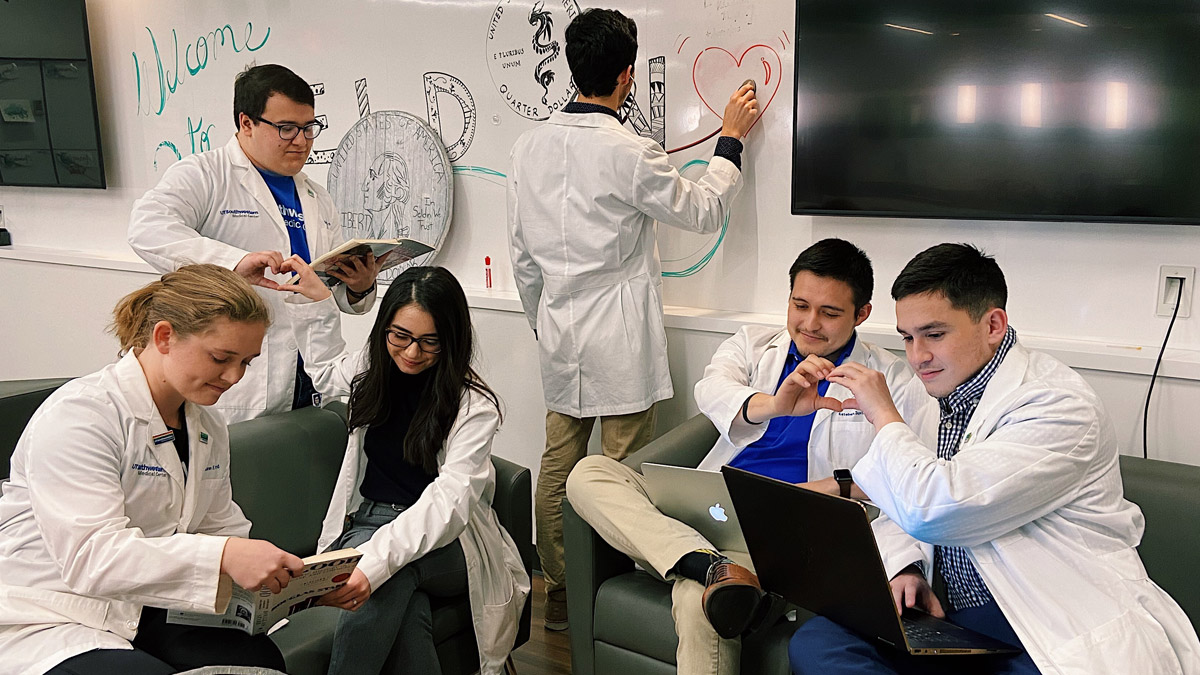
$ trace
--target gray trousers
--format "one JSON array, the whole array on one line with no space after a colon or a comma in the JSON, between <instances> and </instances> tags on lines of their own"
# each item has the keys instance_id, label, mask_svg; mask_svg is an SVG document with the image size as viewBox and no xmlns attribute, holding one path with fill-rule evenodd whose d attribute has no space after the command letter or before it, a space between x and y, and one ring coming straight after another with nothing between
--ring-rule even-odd
<instances>
[{"instance_id":1,"label":"gray trousers","mask_svg":"<svg viewBox=\"0 0 1200 675\"><path fill-rule=\"evenodd\" d=\"M457 540L406 565L378 588L373 588L369 599L356 611L343 611L336 626L329 675L376 675L380 673L390 653L396 648L407 672L437 674L441 670L433 639L430 597L449 597L467 594L467 572L462 548ZM367 500L351 518L347 528L331 548L353 547L368 541L379 528L395 519L401 512L388 505Z\"/></svg>"}]
</instances>

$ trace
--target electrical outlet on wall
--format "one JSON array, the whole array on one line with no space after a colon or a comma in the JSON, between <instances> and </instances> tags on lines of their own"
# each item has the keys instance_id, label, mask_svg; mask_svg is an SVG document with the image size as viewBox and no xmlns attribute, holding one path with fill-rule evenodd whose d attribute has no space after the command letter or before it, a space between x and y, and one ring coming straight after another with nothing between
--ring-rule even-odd
<instances>
[{"instance_id":1,"label":"electrical outlet on wall","mask_svg":"<svg viewBox=\"0 0 1200 675\"><path fill-rule=\"evenodd\" d=\"M1175 311L1176 298L1179 298L1178 318L1189 318L1195 280L1195 267L1162 265L1160 269L1156 301L1156 315L1170 317Z\"/></svg>"}]
</instances>

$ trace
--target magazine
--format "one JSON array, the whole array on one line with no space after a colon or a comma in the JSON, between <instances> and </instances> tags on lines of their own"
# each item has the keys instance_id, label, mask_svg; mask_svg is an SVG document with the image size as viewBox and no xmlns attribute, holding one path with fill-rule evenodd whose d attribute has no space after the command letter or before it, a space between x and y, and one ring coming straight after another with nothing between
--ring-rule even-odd
<instances>
[{"instance_id":1,"label":"magazine","mask_svg":"<svg viewBox=\"0 0 1200 675\"><path fill-rule=\"evenodd\" d=\"M352 547L303 558L305 567L302 573L292 579L280 593L274 594L268 589L250 591L233 584L231 599L224 614L209 614L176 610L168 610L166 622L172 624L235 628L253 636L267 632L277 624L291 615L315 605L321 596L343 585L349 578L362 554Z\"/></svg>"}]
</instances>

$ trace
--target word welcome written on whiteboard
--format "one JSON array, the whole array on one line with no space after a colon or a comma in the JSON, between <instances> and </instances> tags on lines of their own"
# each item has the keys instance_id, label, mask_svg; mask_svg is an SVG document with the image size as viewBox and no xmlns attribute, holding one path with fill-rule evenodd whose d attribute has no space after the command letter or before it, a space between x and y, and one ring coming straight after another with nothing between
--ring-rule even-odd
<instances>
[{"instance_id":1,"label":"word welcome written on whiteboard","mask_svg":"<svg viewBox=\"0 0 1200 675\"><path fill-rule=\"evenodd\" d=\"M154 57L154 66L152 70L147 59L139 59L137 51L131 52L134 63L138 114L162 116L169 99L190 78L196 77L213 61L217 59L222 48L232 49L234 53L257 51L267 44L272 29L268 25L258 40L253 23L247 21L240 39L230 23L202 34L184 45L182 53L183 68L180 67L180 48L178 30L171 28L172 46L165 63L154 32L150 27L146 27ZM204 125L202 119L193 124L190 115L187 120L187 136L192 153L211 149L209 133L215 124ZM158 145L154 153L165 147L173 153L177 160L183 156L171 140L163 140ZM155 90L149 83L157 80L157 100L154 95ZM143 72L148 86L143 87Z\"/></svg>"}]
</instances>

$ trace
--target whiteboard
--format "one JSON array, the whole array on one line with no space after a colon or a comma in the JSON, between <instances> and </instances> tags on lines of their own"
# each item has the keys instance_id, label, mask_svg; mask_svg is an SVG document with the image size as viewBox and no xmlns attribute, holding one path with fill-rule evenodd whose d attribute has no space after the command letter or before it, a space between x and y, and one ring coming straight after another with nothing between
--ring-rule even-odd
<instances>
[{"instance_id":1,"label":"whiteboard","mask_svg":"<svg viewBox=\"0 0 1200 675\"><path fill-rule=\"evenodd\" d=\"M324 184L341 140L365 114L390 110L408 111L439 132L454 167L454 213L436 262L452 268L468 288L485 286L484 259L490 257L495 290L513 290L505 232L504 183L515 138L569 100L573 91L562 46L565 27L580 8L575 0L459 0L235 1L91 0L90 19L112 184L140 193L154 184L166 168L185 155L222 146L234 132L232 85L234 76L249 63L283 63L314 87L317 115L329 126L315 142L307 173ZM749 76L758 82L763 116L746 141L746 183L726 231L707 237L660 228L668 303L756 311L777 311L786 285L778 281L809 235L788 213L794 8L790 3L731 0L699 0L673 3L609 2L636 21L639 29L635 103L626 125L659 141L686 175L698 176L712 153L722 111L730 93ZM759 251L781 250L762 218L769 213L784 239L796 240L760 280ZM747 305L762 282L777 291L758 308ZM772 167L764 181L756 166Z\"/></svg>"}]
</instances>

